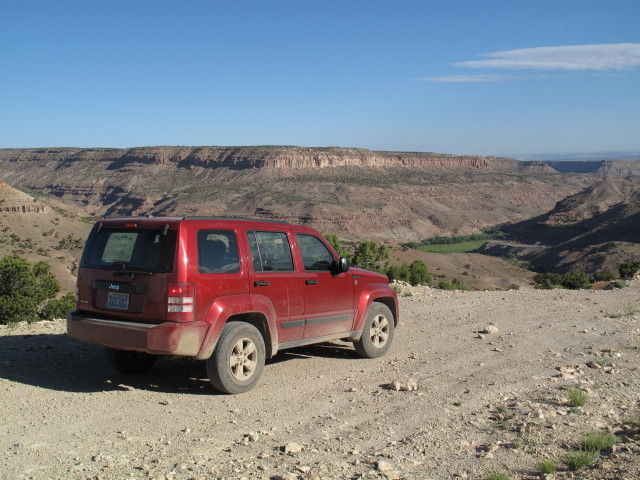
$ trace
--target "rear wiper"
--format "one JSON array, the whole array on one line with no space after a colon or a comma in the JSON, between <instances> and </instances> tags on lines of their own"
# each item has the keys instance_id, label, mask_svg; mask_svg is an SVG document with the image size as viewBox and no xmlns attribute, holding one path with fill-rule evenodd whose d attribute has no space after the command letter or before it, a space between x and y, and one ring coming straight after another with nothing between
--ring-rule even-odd
<instances>
[{"instance_id":1,"label":"rear wiper","mask_svg":"<svg viewBox=\"0 0 640 480\"><path fill-rule=\"evenodd\" d=\"M133 275L137 274L141 274L152 275L153 272L137 270L129 269L126 268L126 263L117 262L112 265L118 270L113 271L113 276Z\"/></svg>"},{"instance_id":2,"label":"rear wiper","mask_svg":"<svg viewBox=\"0 0 640 480\"><path fill-rule=\"evenodd\" d=\"M152 275L154 274L154 272L144 271L135 270L121 269L123 270L119 270L113 271L113 276L133 275L137 274Z\"/></svg>"}]
</instances>

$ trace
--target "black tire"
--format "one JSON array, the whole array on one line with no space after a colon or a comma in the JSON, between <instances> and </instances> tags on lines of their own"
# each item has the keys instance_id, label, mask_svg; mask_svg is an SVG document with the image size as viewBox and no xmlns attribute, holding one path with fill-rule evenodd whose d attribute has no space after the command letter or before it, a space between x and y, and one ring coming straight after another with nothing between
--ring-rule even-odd
<instances>
[{"instance_id":1,"label":"black tire","mask_svg":"<svg viewBox=\"0 0 640 480\"><path fill-rule=\"evenodd\" d=\"M376 358L385 355L391 346L393 340L395 327L393 315L388 307L381 303L374 302L370 308L364 325L362 334L359 340L354 342L354 346L358 354L367 358Z\"/></svg>"},{"instance_id":2,"label":"black tire","mask_svg":"<svg viewBox=\"0 0 640 480\"><path fill-rule=\"evenodd\" d=\"M148 371L156 362L159 356L150 354L143 352L121 350L109 347L106 347L106 356L108 361L113 368L122 373L128 374L131 373L142 373Z\"/></svg>"},{"instance_id":3,"label":"black tire","mask_svg":"<svg viewBox=\"0 0 640 480\"><path fill-rule=\"evenodd\" d=\"M206 360L206 367L210 382L215 389L223 393L234 394L244 393L252 389L259 381L263 371L266 355L266 351L263 337L256 327L246 322L231 321L224 326L214 352L210 358Z\"/></svg>"}]
</instances>

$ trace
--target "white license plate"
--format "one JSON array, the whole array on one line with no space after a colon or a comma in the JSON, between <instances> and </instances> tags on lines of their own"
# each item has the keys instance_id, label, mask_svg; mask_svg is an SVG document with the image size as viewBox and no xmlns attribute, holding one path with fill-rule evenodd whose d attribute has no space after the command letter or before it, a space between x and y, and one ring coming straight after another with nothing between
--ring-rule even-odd
<instances>
[{"instance_id":1,"label":"white license plate","mask_svg":"<svg viewBox=\"0 0 640 480\"><path fill-rule=\"evenodd\" d=\"M126 310L129 308L129 299L130 295L125 293L109 292L107 302L107 308Z\"/></svg>"}]
</instances>

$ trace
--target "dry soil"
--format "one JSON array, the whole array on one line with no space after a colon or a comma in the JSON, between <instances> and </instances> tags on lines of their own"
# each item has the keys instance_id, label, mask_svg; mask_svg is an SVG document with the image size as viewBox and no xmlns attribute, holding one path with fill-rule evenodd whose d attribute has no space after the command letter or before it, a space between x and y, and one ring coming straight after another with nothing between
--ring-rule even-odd
<instances>
[{"instance_id":1,"label":"dry soil","mask_svg":"<svg viewBox=\"0 0 640 480\"><path fill-rule=\"evenodd\" d=\"M640 316L633 307L640 307L640 282L627 288L610 291L533 290L450 292L424 288L411 289L413 296L401 296L401 320L390 355L379 359L360 359L349 344L337 342L282 352L265 367L263 379L252 392L236 396L218 395L207 382L203 362L162 359L151 372L133 377L115 373L105 364L103 348L69 339L63 320L0 328L0 477L8 479L321 479L483 479L492 472L504 472L511 479L542 478L538 462L549 457L558 463L557 479L640 479L640 393ZM572 473L562 461L578 448L586 433L615 432L620 443L602 452L595 465ZM586 392L587 402L582 408L571 405L568 388L574 386ZM392 386L395 380L416 382L417 391L395 391ZM498 333L480 334L491 323L499 329Z\"/></svg>"}]
</instances>

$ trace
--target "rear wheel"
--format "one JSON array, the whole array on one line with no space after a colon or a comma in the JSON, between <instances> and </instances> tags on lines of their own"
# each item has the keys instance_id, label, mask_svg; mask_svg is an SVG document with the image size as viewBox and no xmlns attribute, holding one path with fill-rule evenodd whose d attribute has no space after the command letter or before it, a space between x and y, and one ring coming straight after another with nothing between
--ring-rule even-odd
<instances>
[{"instance_id":1,"label":"rear wheel","mask_svg":"<svg viewBox=\"0 0 640 480\"><path fill-rule=\"evenodd\" d=\"M382 356L387 353L392 343L394 335L394 318L389 308L385 305L381 303L373 303L370 307L360 340L354 342L354 346L358 354L367 358L376 358Z\"/></svg>"},{"instance_id":2,"label":"rear wheel","mask_svg":"<svg viewBox=\"0 0 640 480\"><path fill-rule=\"evenodd\" d=\"M157 360L158 356L149 354L144 352L131 351L121 350L109 347L106 347L106 357L111 366L121 373L140 373L148 371L153 366Z\"/></svg>"},{"instance_id":3,"label":"rear wheel","mask_svg":"<svg viewBox=\"0 0 640 480\"><path fill-rule=\"evenodd\" d=\"M211 383L215 389L223 393L236 394L251 390L259 381L264 367L266 351L263 337L256 327L248 323L231 321L225 325L213 354L206 362L207 372Z\"/></svg>"}]
</instances>

